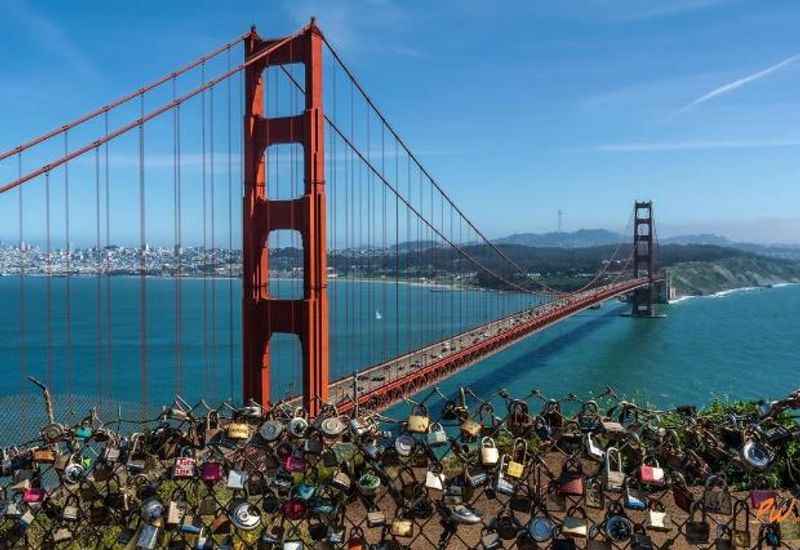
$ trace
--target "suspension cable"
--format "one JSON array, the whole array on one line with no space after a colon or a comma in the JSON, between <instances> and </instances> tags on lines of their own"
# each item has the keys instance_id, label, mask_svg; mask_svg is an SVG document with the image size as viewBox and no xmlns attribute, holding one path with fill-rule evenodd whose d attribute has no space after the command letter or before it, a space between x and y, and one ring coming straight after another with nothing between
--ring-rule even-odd
<instances>
[{"instance_id":1,"label":"suspension cable","mask_svg":"<svg viewBox=\"0 0 800 550\"><path fill-rule=\"evenodd\" d=\"M236 45L247 37L250 33L245 33L221 47L197 59L188 65L164 76L140 89L101 107L66 124L5 152L0 153L0 161L31 148L60 134L94 119L115 109L177 77L214 58L227 49Z\"/></svg>"}]
</instances>

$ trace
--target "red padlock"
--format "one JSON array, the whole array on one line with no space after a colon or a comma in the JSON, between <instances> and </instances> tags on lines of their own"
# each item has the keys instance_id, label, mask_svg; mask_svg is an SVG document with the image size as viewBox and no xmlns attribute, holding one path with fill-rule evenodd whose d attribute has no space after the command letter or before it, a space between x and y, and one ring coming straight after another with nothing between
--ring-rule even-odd
<instances>
[{"instance_id":1,"label":"red padlock","mask_svg":"<svg viewBox=\"0 0 800 550\"><path fill-rule=\"evenodd\" d=\"M355 526L351 528L350 535L347 548L350 550L364 550L367 544L363 532L360 527Z\"/></svg>"},{"instance_id":2,"label":"red padlock","mask_svg":"<svg viewBox=\"0 0 800 550\"><path fill-rule=\"evenodd\" d=\"M289 519L295 521L302 519L305 515L307 510L306 504L302 501L296 498L292 498L283 504L282 509L283 514Z\"/></svg>"},{"instance_id":3,"label":"red padlock","mask_svg":"<svg viewBox=\"0 0 800 550\"><path fill-rule=\"evenodd\" d=\"M40 503L45 499L46 493L44 489L38 488L27 488L23 493L23 502L28 503Z\"/></svg>"},{"instance_id":4,"label":"red padlock","mask_svg":"<svg viewBox=\"0 0 800 550\"><path fill-rule=\"evenodd\" d=\"M208 482L216 482L222 478L223 470L221 463L211 462L207 462L202 465L201 470L201 480Z\"/></svg>"},{"instance_id":5,"label":"red padlock","mask_svg":"<svg viewBox=\"0 0 800 550\"><path fill-rule=\"evenodd\" d=\"M645 457L640 468L640 478L642 483L655 486L663 486L666 482L664 471L660 466L658 462L655 458L649 458L655 465L647 463L649 457Z\"/></svg>"},{"instance_id":6,"label":"red padlock","mask_svg":"<svg viewBox=\"0 0 800 550\"><path fill-rule=\"evenodd\" d=\"M285 470L293 473L300 472L304 472L306 469L306 462L304 457L295 454L291 454L284 459L283 465Z\"/></svg>"}]
</instances>

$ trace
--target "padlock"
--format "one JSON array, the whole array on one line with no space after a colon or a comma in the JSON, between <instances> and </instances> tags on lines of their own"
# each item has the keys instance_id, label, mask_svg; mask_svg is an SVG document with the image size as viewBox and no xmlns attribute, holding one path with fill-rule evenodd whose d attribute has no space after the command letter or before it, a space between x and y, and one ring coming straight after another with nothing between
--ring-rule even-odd
<instances>
[{"instance_id":1,"label":"padlock","mask_svg":"<svg viewBox=\"0 0 800 550\"><path fill-rule=\"evenodd\" d=\"M44 440L49 442L53 442L63 437L65 432L65 428L63 425L56 423L49 423L42 427L40 431L41 436Z\"/></svg>"},{"instance_id":2,"label":"padlock","mask_svg":"<svg viewBox=\"0 0 800 550\"><path fill-rule=\"evenodd\" d=\"M153 525L146 524L142 526L136 545L139 548L145 550L152 550L156 548L158 540L159 528Z\"/></svg>"},{"instance_id":3,"label":"padlock","mask_svg":"<svg viewBox=\"0 0 800 550\"><path fill-rule=\"evenodd\" d=\"M343 421L334 407L333 412L334 410L335 415L324 419L319 424L319 431L329 438L335 438L339 436L348 428L344 421Z\"/></svg>"},{"instance_id":4,"label":"padlock","mask_svg":"<svg viewBox=\"0 0 800 550\"><path fill-rule=\"evenodd\" d=\"M91 439L93 432L92 427L88 423L84 421L83 423L74 429L74 434L76 438L81 439Z\"/></svg>"},{"instance_id":5,"label":"padlock","mask_svg":"<svg viewBox=\"0 0 800 550\"><path fill-rule=\"evenodd\" d=\"M712 475L706 479L705 486L702 498L704 511L708 513L716 513L730 516L732 513L732 498L728 490L727 483L724 477L720 475Z\"/></svg>"},{"instance_id":6,"label":"padlock","mask_svg":"<svg viewBox=\"0 0 800 550\"><path fill-rule=\"evenodd\" d=\"M53 533L53 542L57 544L71 540L73 536L72 532L68 528L62 527L56 529Z\"/></svg>"},{"instance_id":7,"label":"padlock","mask_svg":"<svg viewBox=\"0 0 800 550\"><path fill-rule=\"evenodd\" d=\"M310 430L307 434L303 445L303 449L306 454L315 455L320 455L323 449L323 435L318 431L314 430Z\"/></svg>"},{"instance_id":8,"label":"padlock","mask_svg":"<svg viewBox=\"0 0 800 550\"><path fill-rule=\"evenodd\" d=\"M249 439L251 435L251 430L249 424L238 422L232 422L226 426L226 437L231 440L238 441L245 441Z\"/></svg>"},{"instance_id":9,"label":"padlock","mask_svg":"<svg viewBox=\"0 0 800 550\"><path fill-rule=\"evenodd\" d=\"M246 531L250 531L258 528L261 524L261 517L258 511L252 504L245 500L236 500L230 504L228 517L231 523L238 529Z\"/></svg>"},{"instance_id":10,"label":"padlock","mask_svg":"<svg viewBox=\"0 0 800 550\"><path fill-rule=\"evenodd\" d=\"M608 447L605 453L605 470L606 486L608 490L615 491L621 491L625 482L625 475L622 468L622 459L619 450L615 447Z\"/></svg>"},{"instance_id":11,"label":"padlock","mask_svg":"<svg viewBox=\"0 0 800 550\"><path fill-rule=\"evenodd\" d=\"M496 474L496 478L494 488L496 492L507 495L512 495L515 490L515 484L507 478L504 472L506 465L507 455L503 454L500 460L499 467Z\"/></svg>"},{"instance_id":12,"label":"padlock","mask_svg":"<svg viewBox=\"0 0 800 550\"><path fill-rule=\"evenodd\" d=\"M357 486L360 493L366 496L374 496L381 485L380 477L369 471L360 476L357 482Z\"/></svg>"},{"instance_id":13,"label":"padlock","mask_svg":"<svg viewBox=\"0 0 800 550\"><path fill-rule=\"evenodd\" d=\"M427 442L429 446L433 447L437 447L446 444L448 440L447 435L443 427L440 423L437 422L430 425L429 431L427 435Z\"/></svg>"},{"instance_id":14,"label":"padlock","mask_svg":"<svg viewBox=\"0 0 800 550\"><path fill-rule=\"evenodd\" d=\"M487 526L482 529L481 534L481 545L484 550L494 550L501 547L502 544L500 540L499 534L493 529Z\"/></svg>"},{"instance_id":15,"label":"padlock","mask_svg":"<svg viewBox=\"0 0 800 550\"><path fill-rule=\"evenodd\" d=\"M445 479L445 475L442 471L442 467L437 464L426 472L426 479L425 486L429 489L440 491L444 490Z\"/></svg>"},{"instance_id":16,"label":"padlock","mask_svg":"<svg viewBox=\"0 0 800 550\"><path fill-rule=\"evenodd\" d=\"M119 447L114 444L109 443L104 449L102 456L103 460L109 463L115 463L119 460L120 456L120 451Z\"/></svg>"},{"instance_id":17,"label":"padlock","mask_svg":"<svg viewBox=\"0 0 800 550\"><path fill-rule=\"evenodd\" d=\"M348 541L347 546L349 550L366 550L367 544L364 534L361 528L357 526L353 526L350 531L350 535Z\"/></svg>"},{"instance_id":18,"label":"padlock","mask_svg":"<svg viewBox=\"0 0 800 550\"><path fill-rule=\"evenodd\" d=\"M733 510L732 528L733 541L735 548L751 548L750 517L750 509L746 501L742 500L738 500L734 503ZM738 519L743 518L742 522L744 526L740 526Z\"/></svg>"},{"instance_id":19,"label":"padlock","mask_svg":"<svg viewBox=\"0 0 800 550\"><path fill-rule=\"evenodd\" d=\"M481 446L480 450L481 462L484 466L492 466L498 463L499 457L499 452L493 439L489 437L484 437L481 441Z\"/></svg>"},{"instance_id":20,"label":"padlock","mask_svg":"<svg viewBox=\"0 0 800 550\"><path fill-rule=\"evenodd\" d=\"M195 476L196 462L194 458L184 456L180 456L176 458L173 470L173 478L180 479L191 478Z\"/></svg>"},{"instance_id":21,"label":"padlock","mask_svg":"<svg viewBox=\"0 0 800 550\"><path fill-rule=\"evenodd\" d=\"M227 478L226 486L231 489L243 489L247 481L247 472L245 471L232 468L229 470Z\"/></svg>"},{"instance_id":22,"label":"padlock","mask_svg":"<svg viewBox=\"0 0 800 550\"><path fill-rule=\"evenodd\" d=\"M203 441L206 446L215 439L222 430L220 423L219 414L217 410L211 410L206 414L205 423L204 437Z\"/></svg>"},{"instance_id":23,"label":"padlock","mask_svg":"<svg viewBox=\"0 0 800 550\"><path fill-rule=\"evenodd\" d=\"M31 510L27 509L19 518L20 526L24 528L28 527L32 524L35 519L35 516Z\"/></svg>"},{"instance_id":24,"label":"padlock","mask_svg":"<svg viewBox=\"0 0 800 550\"><path fill-rule=\"evenodd\" d=\"M163 516L164 512L164 507L160 500L155 495L143 501L141 505L140 515L145 522L153 522Z\"/></svg>"},{"instance_id":25,"label":"padlock","mask_svg":"<svg viewBox=\"0 0 800 550\"><path fill-rule=\"evenodd\" d=\"M775 452L769 447L756 440L748 439L741 448L741 454L746 463L756 470L765 470L771 466L775 459Z\"/></svg>"},{"instance_id":26,"label":"padlock","mask_svg":"<svg viewBox=\"0 0 800 550\"><path fill-rule=\"evenodd\" d=\"M70 521L77 521L79 514L79 506L78 508L79 501L77 495L72 494L68 496L65 500L62 510L62 519Z\"/></svg>"},{"instance_id":27,"label":"padlock","mask_svg":"<svg viewBox=\"0 0 800 550\"><path fill-rule=\"evenodd\" d=\"M367 525L371 528L382 526L386 524L386 519L385 512L381 511L372 511L367 513Z\"/></svg>"},{"instance_id":28,"label":"padlock","mask_svg":"<svg viewBox=\"0 0 800 550\"><path fill-rule=\"evenodd\" d=\"M715 550L733 550L734 544L730 527L724 524L717 525L717 536L714 542L714 546Z\"/></svg>"},{"instance_id":29,"label":"padlock","mask_svg":"<svg viewBox=\"0 0 800 550\"><path fill-rule=\"evenodd\" d=\"M666 482L664 471L660 466L656 458L651 456L645 456L639 470L639 476L642 483L647 485L658 486L664 486ZM648 461L652 462L649 465Z\"/></svg>"},{"instance_id":30,"label":"padlock","mask_svg":"<svg viewBox=\"0 0 800 550\"><path fill-rule=\"evenodd\" d=\"M350 477L343 471L340 470L336 472L331 480L331 484L339 489L343 491L349 491L352 483Z\"/></svg>"},{"instance_id":31,"label":"padlock","mask_svg":"<svg viewBox=\"0 0 800 550\"><path fill-rule=\"evenodd\" d=\"M512 514L508 513L502 513L497 517L495 518L494 525L496 531L502 540L510 540L515 539L520 529L520 526Z\"/></svg>"},{"instance_id":32,"label":"padlock","mask_svg":"<svg viewBox=\"0 0 800 550\"><path fill-rule=\"evenodd\" d=\"M624 491L625 495L623 501L626 508L633 510L642 511L647 510L649 506L648 499L644 492L639 488L638 483L634 478L627 478L624 484Z\"/></svg>"},{"instance_id":33,"label":"padlock","mask_svg":"<svg viewBox=\"0 0 800 550\"><path fill-rule=\"evenodd\" d=\"M588 533L588 521L586 513L584 509L580 507L572 507L563 518L560 533L566 536L580 538L586 538Z\"/></svg>"},{"instance_id":34,"label":"padlock","mask_svg":"<svg viewBox=\"0 0 800 550\"><path fill-rule=\"evenodd\" d=\"M654 550L655 547L650 536L646 534L642 526L637 524L633 528L633 534L631 542L631 550Z\"/></svg>"},{"instance_id":35,"label":"padlock","mask_svg":"<svg viewBox=\"0 0 800 550\"><path fill-rule=\"evenodd\" d=\"M594 477L587 478L585 484L585 495L587 507L595 509L605 509L605 494L603 485L598 476L592 476Z\"/></svg>"},{"instance_id":36,"label":"padlock","mask_svg":"<svg viewBox=\"0 0 800 550\"><path fill-rule=\"evenodd\" d=\"M173 495L167 506L166 525L171 526L175 526L181 523L185 513L184 501L177 501L174 492Z\"/></svg>"},{"instance_id":37,"label":"padlock","mask_svg":"<svg viewBox=\"0 0 800 550\"><path fill-rule=\"evenodd\" d=\"M412 536L413 532L413 524L411 520L407 519L399 518L395 518L392 523L390 533L391 531L392 536L400 538L408 538Z\"/></svg>"},{"instance_id":38,"label":"padlock","mask_svg":"<svg viewBox=\"0 0 800 550\"><path fill-rule=\"evenodd\" d=\"M634 529L633 524L629 518L625 515L624 511L618 502L610 502L606 515L603 521L604 526L604 532L610 541L621 544L625 542L631 538Z\"/></svg>"},{"instance_id":39,"label":"padlock","mask_svg":"<svg viewBox=\"0 0 800 550\"><path fill-rule=\"evenodd\" d=\"M427 409L423 404L417 404L413 406L407 421L407 431L414 433L425 433L428 431L430 420Z\"/></svg>"},{"instance_id":40,"label":"padlock","mask_svg":"<svg viewBox=\"0 0 800 550\"><path fill-rule=\"evenodd\" d=\"M517 438L514 442L512 453L507 465L506 474L511 477L519 479L523 477L527 460L527 441L521 438Z\"/></svg>"},{"instance_id":41,"label":"padlock","mask_svg":"<svg viewBox=\"0 0 800 550\"><path fill-rule=\"evenodd\" d=\"M297 407L294 412L294 416L289 422L288 430L291 435L297 438L301 438L304 437L309 425L306 416L305 412L302 407Z\"/></svg>"},{"instance_id":42,"label":"padlock","mask_svg":"<svg viewBox=\"0 0 800 550\"><path fill-rule=\"evenodd\" d=\"M584 492L584 474L579 461L569 457L563 464L559 480L559 486L558 490L561 494L575 496L583 496Z\"/></svg>"},{"instance_id":43,"label":"padlock","mask_svg":"<svg viewBox=\"0 0 800 550\"><path fill-rule=\"evenodd\" d=\"M33 450L32 456L34 463L46 464L53 464L56 458L56 454L54 450L49 448L38 448Z\"/></svg>"},{"instance_id":44,"label":"padlock","mask_svg":"<svg viewBox=\"0 0 800 550\"><path fill-rule=\"evenodd\" d=\"M663 504L659 501L655 500L651 501L647 519L646 528L656 531L669 531L672 529L669 525L669 518L665 510Z\"/></svg>"},{"instance_id":45,"label":"padlock","mask_svg":"<svg viewBox=\"0 0 800 550\"><path fill-rule=\"evenodd\" d=\"M215 462L207 462L201 465L201 479L208 483L214 483L218 481L222 478L223 473L223 469L222 464Z\"/></svg>"},{"instance_id":46,"label":"padlock","mask_svg":"<svg viewBox=\"0 0 800 550\"><path fill-rule=\"evenodd\" d=\"M465 480L468 485L473 488L478 487L482 485L486 482L488 478L488 474L482 471L472 472L469 470L469 466L465 464L465 470L464 474Z\"/></svg>"},{"instance_id":47,"label":"padlock","mask_svg":"<svg viewBox=\"0 0 800 550\"><path fill-rule=\"evenodd\" d=\"M468 417L467 417L460 423L460 430L463 436L467 438L474 438L481 434L482 428L481 424L474 420Z\"/></svg>"},{"instance_id":48,"label":"padlock","mask_svg":"<svg viewBox=\"0 0 800 550\"><path fill-rule=\"evenodd\" d=\"M595 442L592 437L592 434L587 432L584 437L585 446L586 454L591 458L598 461L602 462L605 458L605 451L599 446Z\"/></svg>"},{"instance_id":49,"label":"padlock","mask_svg":"<svg viewBox=\"0 0 800 550\"><path fill-rule=\"evenodd\" d=\"M698 545L703 544L707 544L710 536L710 526L706 520L706 513L704 508L702 502L699 501L692 503L690 515L685 525L685 537L688 543ZM701 519L697 520L695 515L698 508L702 509L702 514Z\"/></svg>"},{"instance_id":50,"label":"padlock","mask_svg":"<svg viewBox=\"0 0 800 550\"><path fill-rule=\"evenodd\" d=\"M553 538L556 527L553 521L546 515L540 513L531 519L528 524L527 529L529 535L535 542L545 542Z\"/></svg>"},{"instance_id":51,"label":"padlock","mask_svg":"<svg viewBox=\"0 0 800 550\"><path fill-rule=\"evenodd\" d=\"M135 433L130 436L128 446L128 456L126 464L128 470L135 473L144 471L146 464L146 456L143 449L143 434L139 433Z\"/></svg>"},{"instance_id":52,"label":"padlock","mask_svg":"<svg viewBox=\"0 0 800 550\"><path fill-rule=\"evenodd\" d=\"M284 424L277 420L266 420L259 428L258 432L261 438L268 442L276 441L280 437L284 430Z\"/></svg>"},{"instance_id":53,"label":"padlock","mask_svg":"<svg viewBox=\"0 0 800 550\"><path fill-rule=\"evenodd\" d=\"M46 496L46 491L41 488L30 487L32 488L25 489L22 494L22 501L27 504L37 504L43 502Z\"/></svg>"}]
</instances>

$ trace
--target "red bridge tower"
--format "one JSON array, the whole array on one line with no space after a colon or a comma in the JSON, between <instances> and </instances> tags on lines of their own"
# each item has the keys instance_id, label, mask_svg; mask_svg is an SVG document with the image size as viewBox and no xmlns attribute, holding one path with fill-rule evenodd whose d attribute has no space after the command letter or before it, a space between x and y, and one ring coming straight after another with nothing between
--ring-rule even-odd
<instances>
[{"instance_id":1,"label":"red bridge tower","mask_svg":"<svg viewBox=\"0 0 800 550\"><path fill-rule=\"evenodd\" d=\"M243 252L243 396L246 401L251 398L266 407L270 406L270 337L276 332L297 334L301 342L303 371L303 400L307 411L313 416L328 398L329 372L329 330L327 284L326 205L324 170L324 141L322 35L313 20L302 33L288 40L264 58L247 67L245 75ZM270 232L275 230L297 230L302 237L304 256L304 297L297 300L274 299L269 292L269 253L267 241ZM264 71L268 67L302 62L305 66L305 111L297 116L265 118ZM304 195L288 200L270 200L267 196L266 166L269 145L299 143L304 148ZM245 58L247 58L283 40L261 40L254 27L245 42Z\"/></svg>"}]
</instances>

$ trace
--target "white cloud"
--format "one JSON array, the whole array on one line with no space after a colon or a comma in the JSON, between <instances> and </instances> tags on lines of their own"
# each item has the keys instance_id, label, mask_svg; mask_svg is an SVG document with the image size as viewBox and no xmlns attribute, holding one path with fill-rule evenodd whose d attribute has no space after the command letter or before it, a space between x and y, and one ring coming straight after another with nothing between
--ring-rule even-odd
<instances>
[{"instance_id":1,"label":"white cloud","mask_svg":"<svg viewBox=\"0 0 800 550\"><path fill-rule=\"evenodd\" d=\"M703 103L715 97L732 92L737 89L749 83L765 77L792 63L800 58L800 54L795 54L765 69L723 85L716 88L698 98L681 108L678 112L684 112L699 104Z\"/></svg>"},{"instance_id":2,"label":"white cloud","mask_svg":"<svg viewBox=\"0 0 800 550\"><path fill-rule=\"evenodd\" d=\"M728 149L793 147L800 146L800 139L790 140L742 140L720 141L690 141L668 142L639 142L612 144L604 144L591 147L588 150L604 152L660 152L696 150Z\"/></svg>"},{"instance_id":3,"label":"white cloud","mask_svg":"<svg viewBox=\"0 0 800 550\"><path fill-rule=\"evenodd\" d=\"M61 59L74 71L84 78L90 78L94 80L101 80L101 74L91 60L77 45L68 34L61 29L55 22L31 9L25 2L11 2L6 5L7 12L12 17L35 39L35 43L40 45L52 55Z\"/></svg>"}]
</instances>

